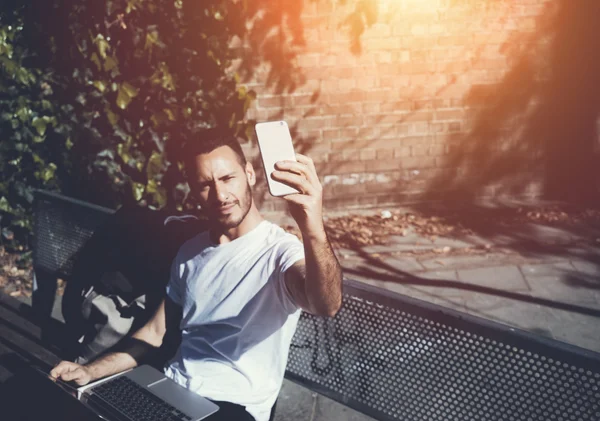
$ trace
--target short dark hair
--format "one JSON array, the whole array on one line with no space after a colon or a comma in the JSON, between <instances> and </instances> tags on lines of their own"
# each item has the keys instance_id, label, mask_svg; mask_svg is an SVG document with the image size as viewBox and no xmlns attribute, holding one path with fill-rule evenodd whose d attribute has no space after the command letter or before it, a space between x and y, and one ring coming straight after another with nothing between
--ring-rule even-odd
<instances>
[{"instance_id":1,"label":"short dark hair","mask_svg":"<svg viewBox=\"0 0 600 421\"><path fill-rule=\"evenodd\" d=\"M219 128L212 128L208 129L203 129L195 134L192 139L186 142L182 150L182 161L186 170L186 174L190 175L189 171L195 164L195 158L199 155L209 153L218 148L224 146L230 147L235 153L239 163L245 168L247 161L240 144L235 136L231 131Z\"/></svg>"}]
</instances>

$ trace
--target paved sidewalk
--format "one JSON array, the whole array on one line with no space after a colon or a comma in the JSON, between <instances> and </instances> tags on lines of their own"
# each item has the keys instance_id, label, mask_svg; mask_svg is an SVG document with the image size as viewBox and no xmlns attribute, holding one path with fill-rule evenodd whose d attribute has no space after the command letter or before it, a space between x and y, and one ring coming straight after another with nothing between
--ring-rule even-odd
<instances>
[{"instance_id":1,"label":"paved sidewalk","mask_svg":"<svg viewBox=\"0 0 600 421\"><path fill-rule=\"evenodd\" d=\"M566 231L540 225L535 227L539 234L534 240L546 245L550 238L555 242L551 252L539 252L526 253L502 247L502 239L475 237L468 239L439 238L434 242L414 234L392 239L388 245L366 247L360 250L339 250L338 254L347 276L386 289L533 332L595 351L600 353L600 249Z\"/></svg>"}]
</instances>

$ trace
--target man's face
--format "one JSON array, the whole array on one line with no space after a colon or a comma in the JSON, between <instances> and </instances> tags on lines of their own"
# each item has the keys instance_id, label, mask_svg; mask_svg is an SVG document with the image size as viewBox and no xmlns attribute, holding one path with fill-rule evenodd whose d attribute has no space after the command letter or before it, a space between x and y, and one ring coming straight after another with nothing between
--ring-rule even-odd
<instances>
[{"instance_id":1,"label":"man's face","mask_svg":"<svg viewBox=\"0 0 600 421\"><path fill-rule=\"evenodd\" d=\"M252 203L252 192L251 188L255 183L255 175L251 164L247 163L245 167L240 163L235 152L229 146L221 146L208 153L196 156L194 172L191 176L190 186L199 200L201 205L209 219L217 223L226 229L238 227L250 210Z\"/></svg>"}]
</instances>

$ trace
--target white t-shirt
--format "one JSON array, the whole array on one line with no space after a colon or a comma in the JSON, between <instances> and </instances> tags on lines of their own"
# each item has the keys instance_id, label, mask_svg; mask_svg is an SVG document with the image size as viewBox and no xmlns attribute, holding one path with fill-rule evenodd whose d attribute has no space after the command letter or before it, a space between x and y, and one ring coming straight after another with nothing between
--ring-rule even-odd
<instances>
[{"instance_id":1,"label":"white t-shirt","mask_svg":"<svg viewBox=\"0 0 600 421\"><path fill-rule=\"evenodd\" d=\"M184 310L181 325L182 341L177 353L165 369L166 374L181 385L209 399L227 401L242 405L258 421L267 421L282 384L290 345L300 314L299 308L293 301L284 283L284 272L295 262L304 258L303 245L298 239L271 222L262 221L251 231L231 242L220 245L211 242L208 232L201 233L183 245L175 258L167 291L168 296Z\"/></svg>"}]
</instances>

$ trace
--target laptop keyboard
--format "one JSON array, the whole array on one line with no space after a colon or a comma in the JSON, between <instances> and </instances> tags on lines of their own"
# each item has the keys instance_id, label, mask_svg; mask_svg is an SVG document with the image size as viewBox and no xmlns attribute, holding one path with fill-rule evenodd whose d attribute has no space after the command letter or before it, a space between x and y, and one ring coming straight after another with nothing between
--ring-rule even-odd
<instances>
[{"instance_id":1,"label":"laptop keyboard","mask_svg":"<svg viewBox=\"0 0 600 421\"><path fill-rule=\"evenodd\" d=\"M93 388L93 393L116 408L133 421L191 421L190 417L178 410L133 381L123 375Z\"/></svg>"}]
</instances>

